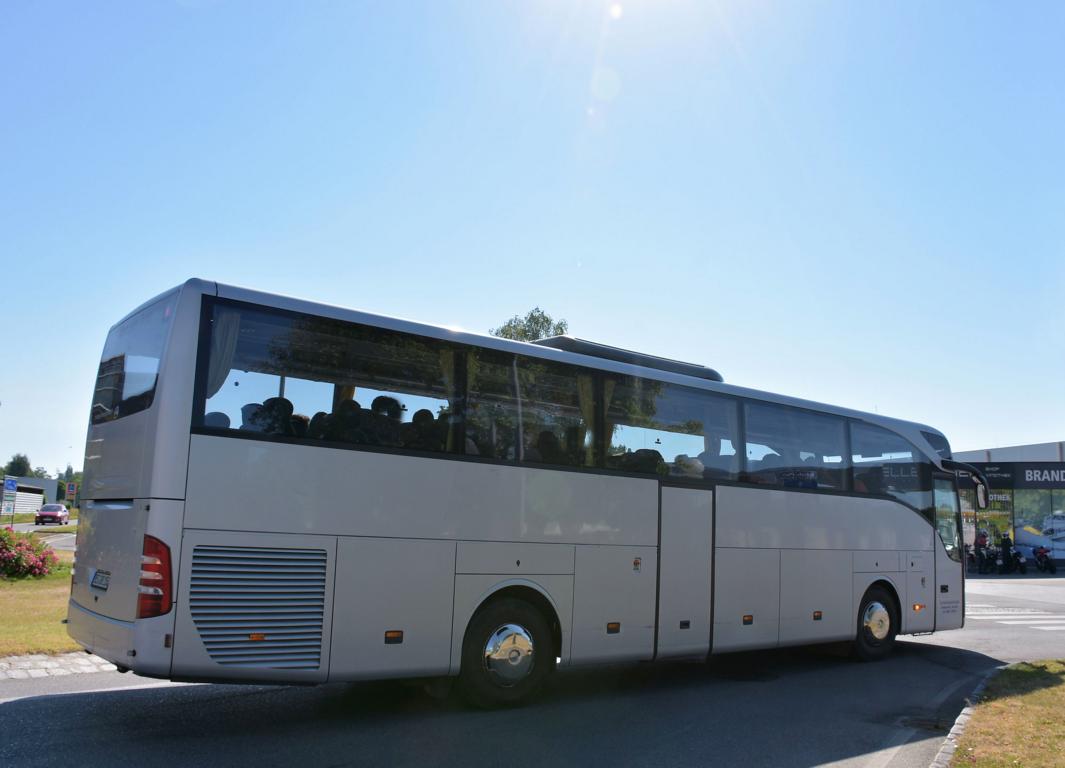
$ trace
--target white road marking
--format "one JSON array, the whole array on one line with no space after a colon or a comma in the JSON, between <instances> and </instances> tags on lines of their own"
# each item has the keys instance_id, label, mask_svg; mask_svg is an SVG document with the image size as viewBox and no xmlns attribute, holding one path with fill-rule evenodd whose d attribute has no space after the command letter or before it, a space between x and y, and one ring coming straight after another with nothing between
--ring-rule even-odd
<instances>
[{"instance_id":1,"label":"white road marking","mask_svg":"<svg viewBox=\"0 0 1065 768\"><path fill-rule=\"evenodd\" d=\"M987 615L971 615L967 616L968 619L994 621L1000 621L1013 618L1044 617L1051 617L1056 615L1048 612L1032 612L1028 613L1014 612L1016 613Z\"/></svg>"},{"instance_id":2,"label":"white road marking","mask_svg":"<svg viewBox=\"0 0 1065 768\"><path fill-rule=\"evenodd\" d=\"M1001 608L991 604L970 603L966 607L966 619L989 621L1005 625L1018 626L1045 631L1065 631L1065 615L1053 613L1036 609L1018 608ZM972 608L983 609L973 611Z\"/></svg>"}]
</instances>

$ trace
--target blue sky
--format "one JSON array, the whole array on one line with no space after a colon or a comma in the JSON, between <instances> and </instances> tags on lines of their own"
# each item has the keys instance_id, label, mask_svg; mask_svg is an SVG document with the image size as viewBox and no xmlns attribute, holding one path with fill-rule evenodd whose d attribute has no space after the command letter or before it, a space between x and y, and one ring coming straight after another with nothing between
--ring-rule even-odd
<instances>
[{"instance_id":1,"label":"blue sky","mask_svg":"<svg viewBox=\"0 0 1065 768\"><path fill-rule=\"evenodd\" d=\"M926 422L943 429L957 449L1065 439L1065 97L1065 5L1058 3L786 3L670 0L425 3L242 3L205 1L83 4L11 1L0 4L0 250L6 289L0 309L7 358L19 357L19 371L0 378L0 457L26 451L35 465L80 467L93 378L108 326L141 301L193 275L482 332L535 305L566 318L578 336L710 365L731 382Z\"/></svg>"}]
</instances>

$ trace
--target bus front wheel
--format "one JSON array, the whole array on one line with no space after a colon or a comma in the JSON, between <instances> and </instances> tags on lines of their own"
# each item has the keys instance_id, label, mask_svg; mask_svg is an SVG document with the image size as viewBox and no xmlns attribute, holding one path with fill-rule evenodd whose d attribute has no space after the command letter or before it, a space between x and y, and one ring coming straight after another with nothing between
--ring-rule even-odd
<instances>
[{"instance_id":1,"label":"bus front wheel","mask_svg":"<svg viewBox=\"0 0 1065 768\"><path fill-rule=\"evenodd\" d=\"M863 598L857 615L857 633L855 641L855 652L858 658L864 661L878 661L889 655L894 645L899 626L898 609L892 596L884 587L874 585L868 589Z\"/></svg>"},{"instance_id":2,"label":"bus front wheel","mask_svg":"<svg viewBox=\"0 0 1065 768\"><path fill-rule=\"evenodd\" d=\"M520 599L506 598L491 603L479 611L471 621L464 638L459 684L463 694L476 706L487 708L517 704L534 694L553 671L556 662L550 627L546 619L535 607Z\"/></svg>"}]
</instances>

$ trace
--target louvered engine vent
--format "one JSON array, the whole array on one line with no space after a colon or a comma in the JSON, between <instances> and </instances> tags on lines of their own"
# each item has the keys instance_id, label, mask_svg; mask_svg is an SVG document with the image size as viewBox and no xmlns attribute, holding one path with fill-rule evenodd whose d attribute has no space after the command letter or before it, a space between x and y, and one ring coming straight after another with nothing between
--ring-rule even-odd
<instances>
[{"instance_id":1,"label":"louvered engine vent","mask_svg":"<svg viewBox=\"0 0 1065 768\"><path fill-rule=\"evenodd\" d=\"M219 664L235 667L271 669L316 669L320 667L325 600L327 557L326 550L241 547L196 546L193 553L190 587L190 609L192 618L210 657Z\"/></svg>"}]
</instances>

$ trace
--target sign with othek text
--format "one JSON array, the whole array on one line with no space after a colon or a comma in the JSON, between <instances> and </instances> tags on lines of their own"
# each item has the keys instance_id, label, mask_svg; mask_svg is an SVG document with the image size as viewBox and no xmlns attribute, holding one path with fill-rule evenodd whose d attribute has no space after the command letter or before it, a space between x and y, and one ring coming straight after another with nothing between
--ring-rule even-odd
<instances>
[{"instance_id":1,"label":"sign with othek text","mask_svg":"<svg viewBox=\"0 0 1065 768\"><path fill-rule=\"evenodd\" d=\"M984 473L992 489L1065 489L1065 463L1053 462L1025 462L971 463Z\"/></svg>"}]
</instances>

